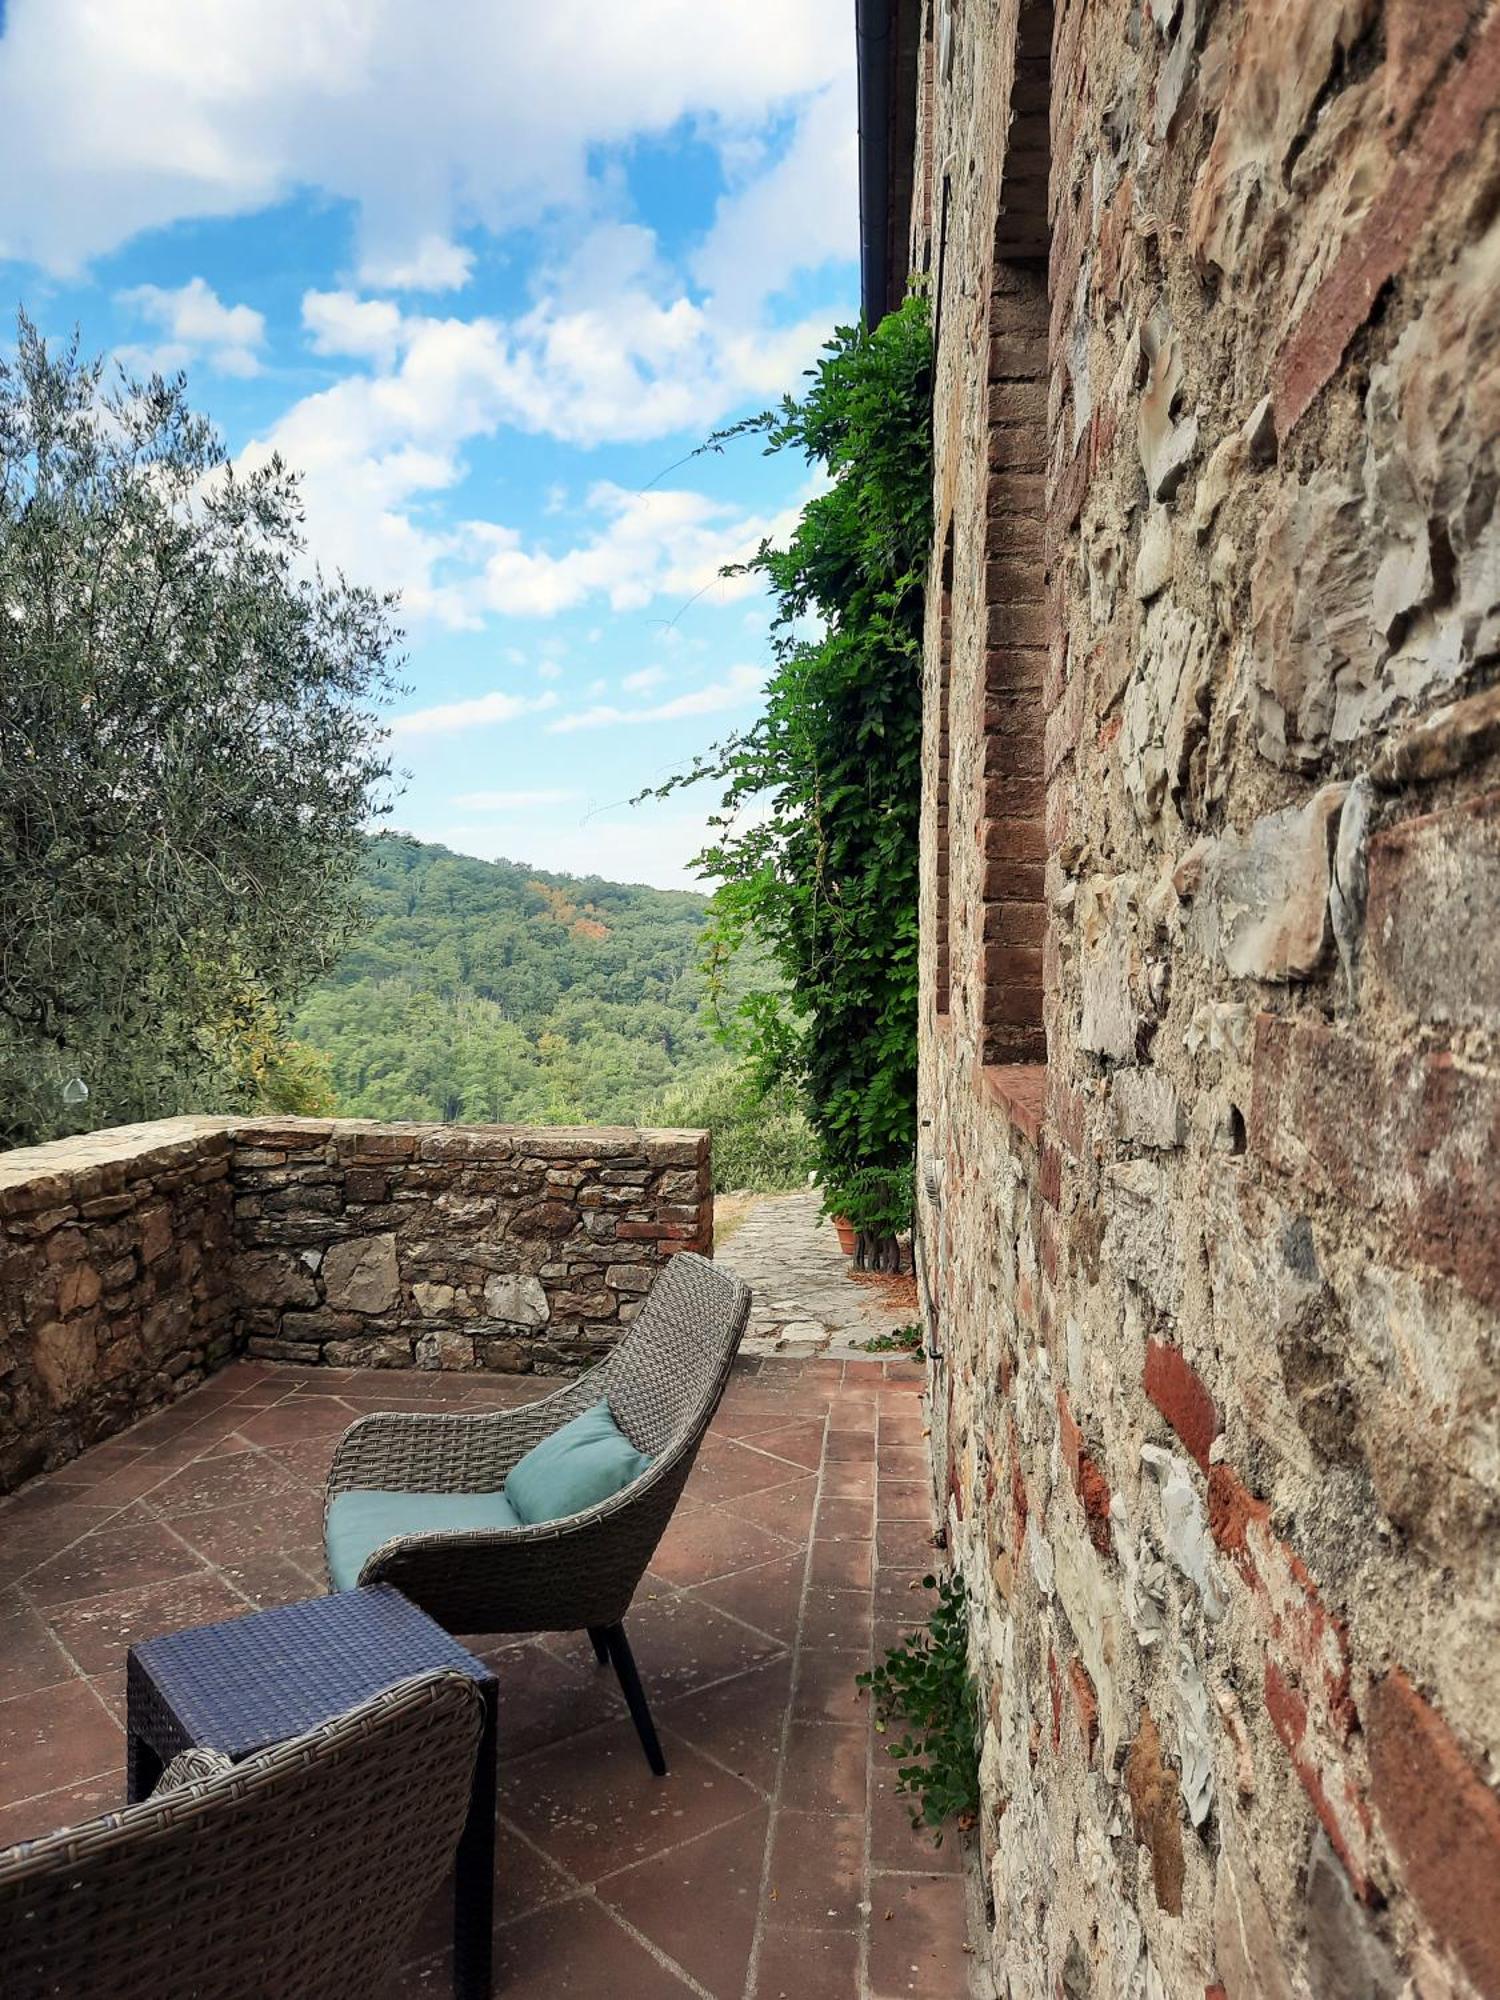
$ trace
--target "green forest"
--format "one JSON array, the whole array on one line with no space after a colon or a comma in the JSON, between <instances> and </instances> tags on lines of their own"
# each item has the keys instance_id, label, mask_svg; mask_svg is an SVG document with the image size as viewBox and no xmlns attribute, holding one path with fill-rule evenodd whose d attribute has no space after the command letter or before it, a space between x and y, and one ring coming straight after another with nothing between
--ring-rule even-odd
<instances>
[{"instance_id":1,"label":"green forest","mask_svg":"<svg viewBox=\"0 0 1500 2000\"><path fill-rule=\"evenodd\" d=\"M781 1186L803 1178L810 1163L805 1127L786 1099L754 1106L750 1087L715 1035L701 962L708 899L701 895L543 872L505 861L485 862L394 834L370 840L362 867L366 927L333 972L306 997L291 1023L293 1035L324 1062L336 1107L344 1115L457 1122L663 1122L715 1126L720 1186Z\"/></svg>"}]
</instances>

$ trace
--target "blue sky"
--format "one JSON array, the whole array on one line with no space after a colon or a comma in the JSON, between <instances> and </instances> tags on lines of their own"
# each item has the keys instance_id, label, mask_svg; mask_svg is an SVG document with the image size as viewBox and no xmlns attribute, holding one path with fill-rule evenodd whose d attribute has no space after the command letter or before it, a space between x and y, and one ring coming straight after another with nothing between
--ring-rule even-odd
<instances>
[{"instance_id":1,"label":"blue sky","mask_svg":"<svg viewBox=\"0 0 1500 2000\"><path fill-rule=\"evenodd\" d=\"M853 7L848 0L548 0L109 0L0 0L0 299L140 369L180 367L240 460L277 450L303 473L312 549L325 564L402 596L411 692L393 716L393 752L410 777L396 823L470 853L671 886L685 883L712 795L629 809L627 799L754 714L769 661L764 597L716 571L785 527L810 485L806 467L747 446L677 464L710 430L793 389L835 323L852 318L857 302Z\"/></svg>"}]
</instances>

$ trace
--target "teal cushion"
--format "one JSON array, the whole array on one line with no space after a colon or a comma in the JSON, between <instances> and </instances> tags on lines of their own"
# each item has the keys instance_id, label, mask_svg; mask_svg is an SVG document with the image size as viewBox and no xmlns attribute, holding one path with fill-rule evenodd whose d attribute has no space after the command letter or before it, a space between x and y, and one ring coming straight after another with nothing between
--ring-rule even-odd
<instances>
[{"instance_id":1,"label":"teal cushion","mask_svg":"<svg viewBox=\"0 0 1500 2000\"><path fill-rule=\"evenodd\" d=\"M523 1523L531 1525L566 1517L600 1505L647 1470L652 1460L639 1452L616 1426L606 1400L601 1401L562 1427L527 1453L512 1469L505 1484L505 1496Z\"/></svg>"},{"instance_id":2,"label":"teal cushion","mask_svg":"<svg viewBox=\"0 0 1500 2000\"><path fill-rule=\"evenodd\" d=\"M502 1492L438 1494L356 1489L335 1496L326 1518L325 1537L329 1573L336 1590L352 1589L368 1556L386 1541L405 1536L472 1530L514 1528L524 1525Z\"/></svg>"}]
</instances>

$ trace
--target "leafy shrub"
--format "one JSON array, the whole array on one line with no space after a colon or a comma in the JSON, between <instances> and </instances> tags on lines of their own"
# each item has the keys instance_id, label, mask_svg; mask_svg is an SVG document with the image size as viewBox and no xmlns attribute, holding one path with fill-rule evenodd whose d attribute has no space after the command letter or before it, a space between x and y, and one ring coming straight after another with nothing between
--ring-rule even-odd
<instances>
[{"instance_id":1,"label":"leafy shrub","mask_svg":"<svg viewBox=\"0 0 1500 2000\"><path fill-rule=\"evenodd\" d=\"M922 721L921 662L926 573L932 535L931 336L926 299L915 295L874 330L839 329L804 393L710 441L758 433L768 452L798 451L827 476L783 548L765 543L743 569L766 583L777 602L771 635L774 660L763 717L660 789L716 777L724 786L716 839L699 862L719 883L710 932L710 966L721 968L748 944L761 949L779 976L779 991L753 993L734 1009L739 1038L763 1078L793 1083L807 1108L828 1209L842 1214L859 1205L866 1235L889 1239L909 1222L908 1172L915 1139L917 980L917 863Z\"/></svg>"},{"instance_id":2,"label":"leafy shrub","mask_svg":"<svg viewBox=\"0 0 1500 2000\"><path fill-rule=\"evenodd\" d=\"M812 1134L790 1088L777 1084L762 1093L748 1068L725 1061L665 1091L645 1122L676 1127L706 1127L711 1131L715 1191L778 1192L804 1186L816 1160Z\"/></svg>"},{"instance_id":3,"label":"leafy shrub","mask_svg":"<svg viewBox=\"0 0 1500 2000\"><path fill-rule=\"evenodd\" d=\"M876 1703L877 1729L883 1733L894 1719L909 1724L907 1732L886 1745L890 1756L898 1761L897 1789L920 1802L912 1814L912 1825L938 1828L955 1815L961 1828L971 1825L979 1807L978 1709L975 1685L968 1668L968 1618L963 1580L955 1573L938 1583L932 1575L923 1579L925 1589L937 1588L938 1598L925 1627L888 1650L883 1664L856 1677L857 1685L871 1693Z\"/></svg>"}]
</instances>

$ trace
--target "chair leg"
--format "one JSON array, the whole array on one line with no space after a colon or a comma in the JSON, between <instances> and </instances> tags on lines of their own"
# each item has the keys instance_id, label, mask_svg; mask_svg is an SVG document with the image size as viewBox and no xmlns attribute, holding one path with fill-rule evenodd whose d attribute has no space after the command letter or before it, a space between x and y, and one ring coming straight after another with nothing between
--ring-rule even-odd
<instances>
[{"instance_id":1,"label":"chair leg","mask_svg":"<svg viewBox=\"0 0 1500 2000\"><path fill-rule=\"evenodd\" d=\"M608 1663L610 1657L605 1627L587 1627L597 1663L601 1665Z\"/></svg>"},{"instance_id":2,"label":"chair leg","mask_svg":"<svg viewBox=\"0 0 1500 2000\"><path fill-rule=\"evenodd\" d=\"M658 1777L665 1775L667 1767L622 1622L603 1629L602 1634L651 1770Z\"/></svg>"}]
</instances>

